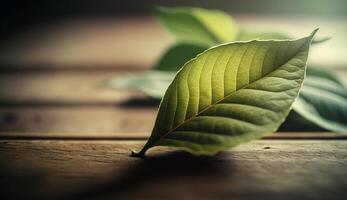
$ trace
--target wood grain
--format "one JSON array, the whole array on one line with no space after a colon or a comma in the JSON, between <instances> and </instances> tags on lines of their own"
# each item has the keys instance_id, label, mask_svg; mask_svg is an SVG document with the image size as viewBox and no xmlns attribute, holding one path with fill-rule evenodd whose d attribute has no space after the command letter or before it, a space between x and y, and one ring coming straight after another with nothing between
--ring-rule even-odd
<instances>
[{"instance_id":1,"label":"wood grain","mask_svg":"<svg viewBox=\"0 0 347 200\"><path fill-rule=\"evenodd\" d=\"M137 132L150 132L153 126L157 110L157 107L133 106L124 106L109 104L104 105L72 104L70 105L57 105L53 106L47 105L26 105L4 106L0 106L0 132L63 132L68 135L69 133L78 132L96 133L113 132L120 132L124 133L128 132L132 133Z\"/></svg>"},{"instance_id":2,"label":"wood grain","mask_svg":"<svg viewBox=\"0 0 347 200\"><path fill-rule=\"evenodd\" d=\"M129 149L139 148L145 141L96 141L0 140L0 173L1 195L6 198L19 199L152 199L344 199L347 189L347 142L343 140L334 141L316 140L260 140L238 146L227 152L222 153L214 157L193 157L187 154L162 147L152 149L145 160L130 157Z\"/></svg>"},{"instance_id":3,"label":"wood grain","mask_svg":"<svg viewBox=\"0 0 347 200\"><path fill-rule=\"evenodd\" d=\"M104 81L123 76L128 73L135 73L129 70L128 71L120 70L102 70L97 69L93 70L58 70L54 71L48 70L9 71L0 73L0 103L5 104L48 104L52 105L59 104L115 104L126 100L135 93L116 90L111 89L105 85Z\"/></svg>"},{"instance_id":4,"label":"wood grain","mask_svg":"<svg viewBox=\"0 0 347 200\"><path fill-rule=\"evenodd\" d=\"M28 140L91 140L147 140L152 132L150 131L146 132L73 132L69 133L63 132L0 132L0 139L13 140L23 139ZM327 132L277 132L269 136L265 136L261 139L278 140L308 140L343 140L347 139L347 134Z\"/></svg>"}]
</instances>

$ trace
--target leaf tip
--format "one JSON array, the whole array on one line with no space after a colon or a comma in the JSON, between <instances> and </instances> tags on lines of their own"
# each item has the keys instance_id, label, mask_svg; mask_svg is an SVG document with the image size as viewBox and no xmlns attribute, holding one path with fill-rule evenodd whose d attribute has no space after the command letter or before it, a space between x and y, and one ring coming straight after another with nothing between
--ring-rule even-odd
<instances>
[{"instance_id":1,"label":"leaf tip","mask_svg":"<svg viewBox=\"0 0 347 200\"><path fill-rule=\"evenodd\" d=\"M313 39L317 32L318 32L319 28L317 28L313 30L309 36L305 37L308 43L309 44L313 43Z\"/></svg>"}]
</instances>

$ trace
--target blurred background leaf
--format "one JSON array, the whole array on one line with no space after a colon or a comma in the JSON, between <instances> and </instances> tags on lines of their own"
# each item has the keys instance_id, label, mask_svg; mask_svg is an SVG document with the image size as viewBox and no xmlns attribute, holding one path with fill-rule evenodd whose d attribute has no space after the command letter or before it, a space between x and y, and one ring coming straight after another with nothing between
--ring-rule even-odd
<instances>
[{"instance_id":1,"label":"blurred background leaf","mask_svg":"<svg viewBox=\"0 0 347 200\"><path fill-rule=\"evenodd\" d=\"M226 42L235 40L236 36L237 36L238 28L232 18L227 14L223 12L215 10L208 10L200 8L178 7L174 8L166 7L154 7L154 15L169 32L174 36L177 41L184 42L196 43L200 44L213 45Z\"/></svg>"},{"instance_id":2,"label":"blurred background leaf","mask_svg":"<svg viewBox=\"0 0 347 200\"><path fill-rule=\"evenodd\" d=\"M342 132L342 133L347 131L347 89L343 85L339 84L337 79L326 78L324 72L320 73L316 73L315 75L308 75L305 80L304 86L301 90L298 98L293 106L293 110L310 122L318 126L330 131L338 132ZM316 75L318 74L323 75L320 77ZM316 72L319 70L313 68Z\"/></svg>"},{"instance_id":3,"label":"blurred background leaf","mask_svg":"<svg viewBox=\"0 0 347 200\"><path fill-rule=\"evenodd\" d=\"M177 43L173 45L162 55L162 56L157 63L154 68L155 70L172 71L178 71L179 68L186 62L200 53L201 53L209 47L206 45L199 44L183 43Z\"/></svg>"},{"instance_id":4,"label":"blurred background leaf","mask_svg":"<svg viewBox=\"0 0 347 200\"><path fill-rule=\"evenodd\" d=\"M176 72L172 71L166 71L152 70L147 72L134 74L130 74L126 75L121 78L113 79L105 81L106 86L117 89L124 90L132 90L139 91L143 93L152 98L161 99L165 92L167 88L172 81L175 76Z\"/></svg>"}]
</instances>

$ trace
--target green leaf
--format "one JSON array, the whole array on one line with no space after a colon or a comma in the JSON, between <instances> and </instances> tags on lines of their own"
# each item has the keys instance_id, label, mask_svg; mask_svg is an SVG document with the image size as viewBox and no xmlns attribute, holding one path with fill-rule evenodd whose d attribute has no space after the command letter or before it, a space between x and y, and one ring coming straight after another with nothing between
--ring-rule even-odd
<instances>
[{"instance_id":1,"label":"green leaf","mask_svg":"<svg viewBox=\"0 0 347 200\"><path fill-rule=\"evenodd\" d=\"M156 7L154 10L154 14L159 21L168 31L172 33L178 41L192 43L204 44L209 45L213 45L222 43L232 41L236 38L237 32L237 27L235 23L231 17L223 12L215 10L208 10L199 8L179 7L174 8L162 7Z\"/></svg>"},{"instance_id":2,"label":"green leaf","mask_svg":"<svg viewBox=\"0 0 347 200\"><path fill-rule=\"evenodd\" d=\"M171 71L175 71L176 73L179 69L179 67L183 66L186 62L195 57L200 53L201 53L208 48L208 46L199 44L181 43L177 43L168 49L163 55L157 64L155 65L154 70Z\"/></svg>"},{"instance_id":3,"label":"green leaf","mask_svg":"<svg viewBox=\"0 0 347 200\"><path fill-rule=\"evenodd\" d=\"M160 105L154 128L150 137L140 152L133 152L133 156L143 156L149 148L162 145L173 146L187 151L195 155L212 155L241 143L273 133L285 119L298 93L304 78L306 62L311 41L317 29L310 36L297 40L236 42L218 46L207 50L185 64L177 74L165 93Z\"/></svg>"},{"instance_id":4,"label":"green leaf","mask_svg":"<svg viewBox=\"0 0 347 200\"><path fill-rule=\"evenodd\" d=\"M316 76L310 76L305 79L304 86L300 92L300 94L293 106L294 111L310 122L324 129L336 132L347 133L347 90L341 85L333 80L325 78L320 78Z\"/></svg>"},{"instance_id":5,"label":"green leaf","mask_svg":"<svg viewBox=\"0 0 347 200\"><path fill-rule=\"evenodd\" d=\"M319 67L309 66L307 69L307 76L316 77L327 79L336 83L342 86L346 85L330 70L323 68Z\"/></svg>"},{"instance_id":6,"label":"green leaf","mask_svg":"<svg viewBox=\"0 0 347 200\"><path fill-rule=\"evenodd\" d=\"M161 71L157 71L153 70L148 72L143 73L131 74L125 75L120 78L112 79L105 82L105 85L112 88L120 90L130 90L139 91L149 96L157 99L161 99L165 91L170 83L173 79L176 73L174 72Z\"/></svg>"}]
</instances>

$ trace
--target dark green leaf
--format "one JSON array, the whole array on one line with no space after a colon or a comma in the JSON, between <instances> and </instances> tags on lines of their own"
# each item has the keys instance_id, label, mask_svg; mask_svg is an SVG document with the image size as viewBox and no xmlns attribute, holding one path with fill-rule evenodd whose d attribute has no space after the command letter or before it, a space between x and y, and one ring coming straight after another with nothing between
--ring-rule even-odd
<instances>
[{"instance_id":1,"label":"dark green leaf","mask_svg":"<svg viewBox=\"0 0 347 200\"><path fill-rule=\"evenodd\" d=\"M299 114L307 120L312 123L327 130L338 132L347 133L347 89L340 85L340 84L325 78L321 78L313 76L308 76L305 81L304 86L300 92L300 94L293 106L294 111Z\"/></svg>"},{"instance_id":2,"label":"dark green leaf","mask_svg":"<svg viewBox=\"0 0 347 200\"><path fill-rule=\"evenodd\" d=\"M314 77L318 77L322 78L327 79L336 83L342 86L344 86L344 84L335 74L330 68L330 70L325 68L311 66L307 68L307 76Z\"/></svg>"},{"instance_id":3,"label":"dark green leaf","mask_svg":"<svg viewBox=\"0 0 347 200\"><path fill-rule=\"evenodd\" d=\"M177 72L179 67L183 66L187 61L195 57L200 53L201 53L208 48L208 46L197 44L181 43L177 43L167 50L163 55L159 61L154 68L154 70L170 71L174 71Z\"/></svg>"}]
</instances>

